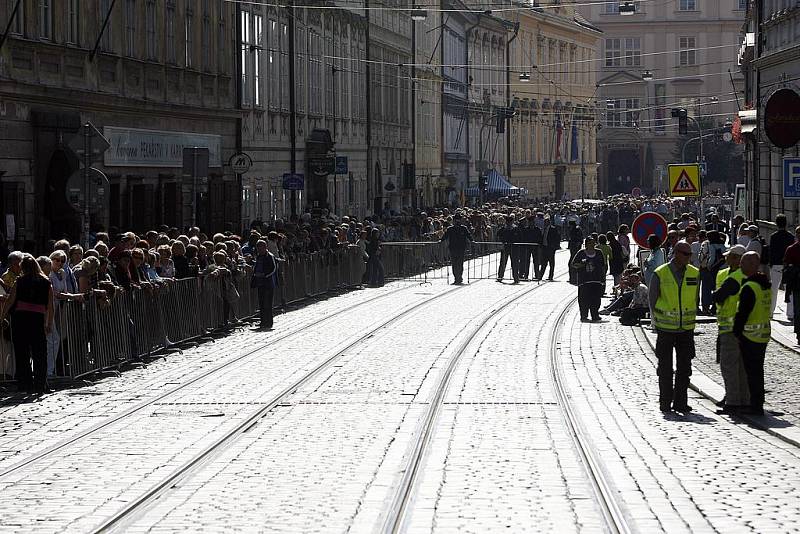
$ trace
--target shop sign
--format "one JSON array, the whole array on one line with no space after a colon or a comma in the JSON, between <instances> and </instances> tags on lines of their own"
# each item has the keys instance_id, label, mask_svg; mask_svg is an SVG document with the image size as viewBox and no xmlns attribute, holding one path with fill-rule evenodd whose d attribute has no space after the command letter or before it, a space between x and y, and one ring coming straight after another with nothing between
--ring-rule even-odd
<instances>
[{"instance_id":1,"label":"shop sign","mask_svg":"<svg viewBox=\"0 0 800 534\"><path fill-rule=\"evenodd\" d=\"M108 167L120 166L125 167L164 167L181 168L183 164L183 149L193 147L204 147L209 149L209 167L218 168L222 166L221 152L222 142L222 137L217 135L112 127L104 127L103 132L106 139L110 142L111 146L104 154L104 165Z\"/></svg>"},{"instance_id":2,"label":"shop sign","mask_svg":"<svg viewBox=\"0 0 800 534\"><path fill-rule=\"evenodd\" d=\"M790 148L796 145L800 139L800 96L792 89L784 88L776 91L769 98L764 109L764 126L765 132L772 144L779 148Z\"/></svg>"}]
</instances>

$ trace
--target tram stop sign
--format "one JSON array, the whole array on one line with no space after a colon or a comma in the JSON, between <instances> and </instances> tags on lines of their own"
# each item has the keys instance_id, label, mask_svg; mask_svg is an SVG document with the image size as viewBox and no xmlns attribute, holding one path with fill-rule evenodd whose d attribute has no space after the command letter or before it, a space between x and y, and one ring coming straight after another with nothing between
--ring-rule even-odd
<instances>
[{"instance_id":1,"label":"tram stop sign","mask_svg":"<svg viewBox=\"0 0 800 534\"><path fill-rule=\"evenodd\" d=\"M634 241L642 248L649 249L647 240L650 235L654 235L658 236L662 244L666 239L668 229L666 220L660 214L652 212L647 212L639 215L634 221L631 230Z\"/></svg>"}]
</instances>

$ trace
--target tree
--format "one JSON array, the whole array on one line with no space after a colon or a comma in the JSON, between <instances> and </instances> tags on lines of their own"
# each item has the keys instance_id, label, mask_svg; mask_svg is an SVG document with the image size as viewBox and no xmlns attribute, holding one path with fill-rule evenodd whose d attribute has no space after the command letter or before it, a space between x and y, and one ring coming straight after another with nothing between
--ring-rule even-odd
<instances>
[{"instance_id":1,"label":"tree","mask_svg":"<svg viewBox=\"0 0 800 534\"><path fill-rule=\"evenodd\" d=\"M742 147L733 142L723 141L724 124L717 121L715 117L701 116L696 118L703 130L703 152L707 166L707 173L704 179L705 183L717 182L726 183L731 185L744 182L743 153ZM699 151L700 147L697 138L699 134L696 124L690 120L688 134L684 136L679 136L673 153L674 161L683 163L687 163L699 161ZM684 145L691 140L683 151ZM682 157L686 161L681 161Z\"/></svg>"}]
</instances>

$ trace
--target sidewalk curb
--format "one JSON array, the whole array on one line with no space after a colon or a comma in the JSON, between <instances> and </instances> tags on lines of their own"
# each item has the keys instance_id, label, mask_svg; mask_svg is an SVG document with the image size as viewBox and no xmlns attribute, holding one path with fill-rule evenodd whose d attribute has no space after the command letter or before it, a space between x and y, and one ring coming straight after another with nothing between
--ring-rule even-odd
<instances>
[{"instance_id":1,"label":"sidewalk curb","mask_svg":"<svg viewBox=\"0 0 800 534\"><path fill-rule=\"evenodd\" d=\"M777 417L770 415L759 416L749 415L737 415L736 417L765 432L795 447L800 447L800 428ZM693 367L690 388L714 403L721 401L724 396L724 388L701 371ZM645 326L634 328L634 334L647 359L655 366L654 343Z\"/></svg>"}]
</instances>

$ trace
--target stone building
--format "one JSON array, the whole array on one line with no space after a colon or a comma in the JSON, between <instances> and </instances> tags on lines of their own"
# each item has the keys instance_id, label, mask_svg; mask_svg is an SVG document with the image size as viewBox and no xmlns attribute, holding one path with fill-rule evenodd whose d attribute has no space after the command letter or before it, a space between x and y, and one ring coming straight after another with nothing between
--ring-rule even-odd
<instances>
[{"instance_id":1,"label":"stone building","mask_svg":"<svg viewBox=\"0 0 800 534\"><path fill-rule=\"evenodd\" d=\"M635 2L636 13L626 16L620 13L620 2L599 2L578 7L582 14L603 31L602 56L593 68L600 71L597 105L602 127L599 137L598 158L604 164L599 167L599 189L603 194L630 193L636 186L645 191L664 191L667 186L666 165L677 162L673 154L678 140L677 121L670 116L670 108L685 108L692 117L704 116L720 125L736 116L738 91L742 78L737 72L736 52L747 0L676 0L666 2ZM698 132L691 122L689 132ZM714 169L709 169L709 179L713 178ZM734 75L733 83L728 70Z\"/></svg>"},{"instance_id":2,"label":"stone building","mask_svg":"<svg viewBox=\"0 0 800 534\"><path fill-rule=\"evenodd\" d=\"M236 93L233 81L236 72L234 4L220 0L119 0L7 0L0 3L0 19L4 28L14 13L9 34L0 51L0 124L3 231L21 245L31 248L50 238L65 236L78 240L82 214L75 206L81 182L70 178L81 168L74 149L81 125L90 120L113 144L94 165L109 178L91 190L91 222L94 227L142 230L161 224L180 227L190 224L193 216L207 230L239 229L239 186L225 165L237 149ZM209 147L210 159L207 183L182 177L182 149L185 145Z\"/></svg>"},{"instance_id":3,"label":"stone building","mask_svg":"<svg viewBox=\"0 0 800 534\"><path fill-rule=\"evenodd\" d=\"M594 62L601 33L576 12L574 7L552 5L545 8L520 11L517 17L519 24L518 36L511 42L509 75L512 103L515 112L509 131L512 168L511 180L514 185L527 189L529 197L538 198L593 198L597 196L596 124L594 110L596 77Z\"/></svg>"},{"instance_id":4,"label":"stone building","mask_svg":"<svg viewBox=\"0 0 800 534\"><path fill-rule=\"evenodd\" d=\"M774 134L767 135L766 124L773 119L767 116L766 107L772 96L779 91L791 95L786 89L800 96L800 7L793 0L761 0L749 2L739 53L741 70L746 80L746 110L740 113L740 129L746 142L745 161L748 217L772 222L778 213L785 213L793 224L800 222L800 201L784 197L784 172L789 171L788 183L796 182L797 172L784 167L784 158L800 158L800 145L796 142L790 147L777 146L770 137L777 138ZM793 107L775 110L786 119L785 128L797 138L800 131L800 108L797 103L799 99L795 95Z\"/></svg>"}]
</instances>

